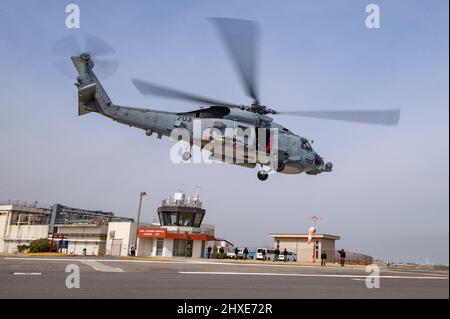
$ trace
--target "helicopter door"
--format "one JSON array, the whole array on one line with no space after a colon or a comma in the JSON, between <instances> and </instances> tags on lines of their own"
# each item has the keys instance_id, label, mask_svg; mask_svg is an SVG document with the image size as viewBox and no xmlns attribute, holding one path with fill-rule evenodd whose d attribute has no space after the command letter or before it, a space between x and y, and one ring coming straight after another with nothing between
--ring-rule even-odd
<instances>
[{"instance_id":1,"label":"helicopter door","mask_svg":"<svg viewBox=\"0 0 450 319\"><path fill-rule=\"evenodd\" d=\"M265 129L264 132L265 132L262 137L261 135L260 137L259 130L260 127L256 127L256 138L257 144L256 142L257 148L257 152L262 151L264 150L261 148L265 148L265 152L268 157L271 153L272 143L270 131L271 130Z\"/></svg>"},{"instance_id":2,"label":"helicopter door","mask_svg":"<svg viewBox=\"0 0 450 319\"><path fill-rule=\"evenodd\" d=\"M243 147L244 154L240 154L240 156L244 156L244 160L248 158L250 149L254 149L256 141L256 138L253 126L249 126L239 123L239 126L235 121L234 126L236 135L233 136L233 145L234 153L237 159L238 155L236 151L238 147ZM241 158L238 160L242 160Z\"/></svg>"}]
</instances>

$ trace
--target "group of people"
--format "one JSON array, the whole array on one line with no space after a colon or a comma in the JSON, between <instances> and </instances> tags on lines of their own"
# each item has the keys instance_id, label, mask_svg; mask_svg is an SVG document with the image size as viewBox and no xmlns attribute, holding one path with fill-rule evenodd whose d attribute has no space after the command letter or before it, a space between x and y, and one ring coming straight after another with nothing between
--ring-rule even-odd
<instances>
[{"instance_id":1,"label":"group of people","mask_svg":"<svg viewBox=\"0 0 450 319\"><path fill-rule=\"evenodd\" d=\"M273 260L274 262L280 259L280 255L283 255L284 258L283 259L285 262L288 261L288 252L285 248L284 251L281 253L278 247L277 249L273 250ZM270 257L267 256L267 251L264 249L262 249L261 253L262 255L262 259L263 261L270 260Z\"/></svg>"},{"instance_id":2,"label":"group of people","mask_svg":"<svg viewBox=\"0 0 450 319\"><path fill-rule=\"evenodd\" d=\"M248 260L248 256L249 252L247 247L245 247L242 252L243 256L241 257L246 260L247 258ZM234 250L234 259L239 259L239 249L237 246Z\"/></svg>"},{"instance_id":3,"label":"group of people","mask_svg":"<svg viewBox=\"0 0 450 319\"><path fill-rule=\"evenodd\" d=\"M219 259L223 259L226 258L226 255L224 247L220 247L218 251L218 253L216 257ZM242 252L242 259L248 259L249 253L249 251L247 247L245 247ZM207 256L206 254L207 259L211 259L212 257L212 252L213 248L210 246L208 247L207 248ZM239 254L239 249L237 246L234 250L234 259L240 259Z\"/></svg>"},{"instance_id":4,"label":"group of people","mask_svg":"<svg viewBox=\"0 0 450 319\"><path fill-rule=\"evenodd\" d=\"M338 251L340 258L340 263L341 267L344 267L345 263L346 255L346 253L344 249L342 249ZM324 249L321 253L321 266L326 266L327 258L327 254L325 250Z\"/></svg>"},{"instance_id":5,"label":"group of people","mask_svg":"<svg viewBox=\"0 0 450 319\"><path fill-rule=\"evenodd\" d=\"M274 262L278 261L281 254L281 253L278 247L274 251L274 255L273 262ZM282 253L282 254L284 258L283 259L284 262L288 261L288 252L286 247ZM267 255L266 250L263 250L262 252L264 262L266 259L267 261L266 253Z\"/></svg>"},{"instance_id":6,"label":"group of people","mask_svg":"<svg viewBox=\"0 0 450 319\"><path fill-rule=\"evenodd\" d=\"M288 252L285 248L282 254L277 247L274 251L274 262L278 260L281 254L284 256L283 260L284 262L288 261ZM338 251L340 258L340 264L342 268L345 265L346 253L344 249ZM324 249L321 253L321 266L326 266L327 258L327 254ZM226 257L225 251L223 247L220 247L218 253L219 253L217 257L220 259L222 259ZM245 247L242 252L242 257L244 260L248 259L249 251L247 247ZM189 243L186 250L186 257L192 257L192 248ZM210 245L207 249L207 258L210 259L212 258L212 249ZM234 259L239 259L239 249L237 246L234 250ZM136 251L134 246L131 246L130 252L130 256L136 256ZM263 259L265 262L267 259L267 253L265 249L262 251Z\"/></svg>"}]
</instances>

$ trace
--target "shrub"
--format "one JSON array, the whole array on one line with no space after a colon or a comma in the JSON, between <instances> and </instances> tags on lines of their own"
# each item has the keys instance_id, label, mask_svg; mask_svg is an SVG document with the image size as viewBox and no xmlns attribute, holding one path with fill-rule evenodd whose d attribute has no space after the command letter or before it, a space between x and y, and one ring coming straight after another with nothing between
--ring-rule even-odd
<instances>
[{"instance_id":1,"label":"shrub","mask_svg":"<svg viewBox=\"0 0 450 319\"><path fill-rule=\"evenodd\" d=\"M30 247L27 245L18 245L17 248L18 252L21 253L26 252L24 251L29 250Z\"/></svg>"},{"instance_id":2,"label":"shrub","mask_svg":"<svg viewBox=\"0 0 450 319\"><path fill-rule=\"evenodd\" d=\"M50 248L50 243L49 239L43 238L41 239L39 239L31 241L29 247L29 252L34 253L49 252ZM52 251L55 252L57 251L57 245L54 243Z\"/></svg>"}]
</instances>

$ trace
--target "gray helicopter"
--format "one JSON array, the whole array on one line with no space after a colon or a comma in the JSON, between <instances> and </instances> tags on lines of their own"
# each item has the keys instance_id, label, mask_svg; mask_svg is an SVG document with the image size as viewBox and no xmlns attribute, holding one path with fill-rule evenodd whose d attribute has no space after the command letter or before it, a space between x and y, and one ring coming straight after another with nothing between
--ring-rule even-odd
<instances>
[{"instance_id":1,"label":"gray helicopter","mask_svg":"<svg viewBox=\"0 0 450 319\"><path fill-rule=\"evenodd\" d=\"M184 100L208 106L187 112L171 112L116 105L112 102L93 71L94 66L106 67L112 73L117 66L114 61L97 59L96 56L113 53L112 47L102 40L93 36L86 36L87 51L73 50L72 39L66 38L57 43L54 52L64 55L69 51L78 53L70 57L78 73L76 84L78 91L78 112L80 116L92 112L98 113L120 123L141 129L149 136L154 134L159 138L165 136L170 137L174 129L183 128L191 134L190 148L183 154L183 159L188 159L193 145L204 147L212 141L211 137L201 139L196 143L193 134L193 122L200 121L202 130L213 128L222 132L227 128L252 128L258 133L258 129L265 128L267 133L276 128L278 133L276 144L269 133L261 134L256 133L253 139L238 140L247 149L252 147L262 152L271 153L271 145L277 144L275 167L266 168L268 162L257 159L251 162L234 161L230 163L250 168L261 167L257 174L258 180L265 181L272 171L287 174L305 173L311 175L315 175L325 172L331 172L333 167L332 162L325 163L323 158L313 149L309 140L294 133L274 121L269 115L288 115L385 125L397 125L400 118L400 110L311 111L302 111L280 112L262 105L256 88L257 48L259 29L256 23L251 21L225 18L214 18L213 21L239 74L247 95L253 99L253 103L248 106L219 101L157 85L137 79L132 79L133 84L143 94ZM217 160L225 161L225 157L211 153L212 157ZM223 141L215 136L214 140ZM232 142L236 145L236 139ZM71 49L67 50L68 45Z\"/></svg>"}]
</instances>

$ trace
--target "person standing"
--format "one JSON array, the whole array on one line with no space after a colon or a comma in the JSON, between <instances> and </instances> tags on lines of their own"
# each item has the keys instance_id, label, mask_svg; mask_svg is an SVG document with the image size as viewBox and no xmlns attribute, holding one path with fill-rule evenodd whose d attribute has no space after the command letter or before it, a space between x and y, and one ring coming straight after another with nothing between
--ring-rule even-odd
<instances>
[{"instance_id":1,"label":"person standing","mask_svg":"<svg viewBox=\"0 0 450 319\"><path fill-rule=\"evenodd\" d=\"M285 248L283 252L284 258L284 262L287 262L288 260L288 252L286 248Z\"/></svg>"},{"instance_id":2,"label":"person standing","mask_svg":"<svg viewBox=\"0 0 450 319\"><path fill-rule=\"evenodd\" d=\"M274 251L274 258L273 262L275 262L279 259L280 251L277 247Z\"/></svg>"},{"instance_id":3,"label":"person standing","mask_svg":"<svg viewBox=\"0 0 450 319\"><path fill-rule=\"evenodd\" d=\"M207 258L210 259L211 259L211 255L212 247L210 246L208 246L207 251Z\"/></svg>"},{"instance_id":4,"label":"person standing","mask_svg":"<svg viewBox=\"0 0 450 319\"><path fill-rule=\"evenodd\" d=\"M341 267L344 267L345 263L346 253L344 249L342 249L338 251L340 256L340 263Z\"/></svg>"},{"instance_id":5,"label":"person standing","mask_svg":"<svg viewBox=\"0 0 450 319\"><path fill-rule=\"evenodd\" d=\"M224 248L222 247L220 247L219 252L219 258L222 259L224 258Z\"/></svg>"},{"instance_id":6,"label":"person standing","mask_svg":"<svg viewBox=\"0 0 450 319\"><path fill-rule=\"evenodd\" d=\"M247 247L245 247L243 251L245 261L246 259L247 261L248 257L249 252Z\"/></svg>"},{"instance_id":7,"label":"person standing","mask_svg":"<svg viewBox=\"0 0 450 319\"><path fill-rule=\"evenodd\" d=\"M235 259L237 260L239 256L239 250L237 246L234 250L235 255Z\"/></svg>"},{"instance_id":8,"label":"person standing","mask_svg":"<svg viewBox=\"0 0 450 319\"><path fill-rule=\"evenodd\" d=\"M192 257L192 248L190 243L188 243L186 251L186 257L188 258Z\"/></svg>"},{"instance_id":9,"label":"person standing","mask_svg":"<svg viewBox=\"0 0 450 319\"><path fill-rule=\"evenodd\" d=\"M323 250L321 254L321 266L326 266L327 255L325 250Z\"/></svg>"},{"instance_id":10,"label":"person standing","mask_svg":"<svg viewBox=\"0 0 450 319\"><path fill-rule=\"evenodd\" d=\"M262 251L263 261L266 261L266 253L267 255L266 249L263 249Z\"/></svg>"}]
</instances>

